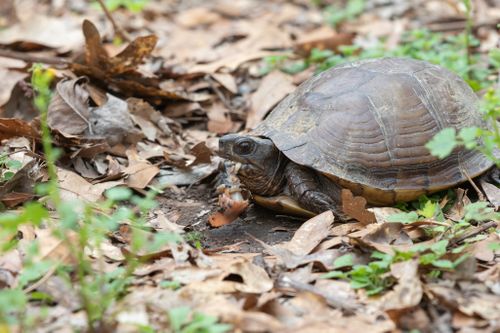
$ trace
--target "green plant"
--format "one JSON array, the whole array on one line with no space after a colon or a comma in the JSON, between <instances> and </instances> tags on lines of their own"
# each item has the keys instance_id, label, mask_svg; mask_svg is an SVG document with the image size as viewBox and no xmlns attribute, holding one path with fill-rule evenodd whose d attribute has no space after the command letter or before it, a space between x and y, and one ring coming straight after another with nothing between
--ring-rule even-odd
<instances>
[{"instance_id":1,"label":"green plant","mask_svg":"<svg viewBox=\"0 0 500 333\"><path fill-rule=\"evenodd\" d=\"M144 8L149 2L151 0L105 0L104 3L106 7L109 11L114 11L121 7L123 7L132 12L136 13L141 12Z\"/></svg>"},{"instance_id":2,"label":"green plant","mask_svg":"<svg viewBox=\"0 0 500 333\"><path fill-rule=\"evenodd\" d=\"M369 263L366 265L353 265L352 259L352 255L347 255L337 258L334 262L334 266L336 270L331 271L323 275L322 278L338 278L350 281L352 289L364 289L368 295L372 296L380 293L391 287L395 281L393 277L388 273L392 262L392 256L387 255L379 252L374 252L371 258L379 259ZM345 272L337 269L348 267L352 266L351 270Z\"/></svg>"},{"instance_id":3,"label":"green plant","mask_svg":"<svg viewBox=\"0 0 500 333\"><path fill-rule=\"evenodd\" d=\"M51 95L50 85L54 77L53 72L36 65L32 71L32 84L35 94L34 102L40 113L43 146L49 178L47 182L37 185L36 190L39 195L46 196L47 200L26 203L22 209L16 213L8 212L0 214L0 253L4 253L14 248L19 243L16 236L19 228L24 225L48 229L66 251L65 258L71 258L69 267L64 258L50 259L40 259L38 254L40 250L38 238L31 242L27 248L24 265L15 288L0 290L0 304L11 304L7 307L0 306L0 324L27 326L26 307L30 299L36 299L36 294L28 294L31 284L47 274L56 274L78 291L82 307L86 314L89 332L94 332L104 328L111 319L104 315L114 302L126 293L132 274L140 261L133 253L157 251L163 244L181 241L180 235L170 233L144 233L146 213L156 205L154 198L156 190L149 191L145 197L136 196L129 188L116 187L105 191L106 200L96 203L91 203L80 200L63 201L57 183L57 175L56 160L61 151L52 147L50 131L47 125L47 110ZM93 269L95 261L86 255L86 250L90 249L97 253L97 264L102 266L103 255L100 245L123 223L129 224L130 234L129 254L123 266L111 271ZM50 203L55 211L53 214L42 202Z\"/></svg>"},{"instance_id":4,"label":"green plant","mask_svg":"<svg viewBox=\"0 0 500 333\"><path fill-rule=\"evenodd\" d=\"M18 170L22 167L22 163L19 161L9 158L9 155L5 153L0 153L0 183L2 183L7 181L11 179L15 174L16 170Z\"/></svg>"},{"instance_id":5,"label":"green plant","mask_svg":"<svg viewBox=\"0 0 500 333\"><path fill-rule=\"evenodd\" d=\"M342 22L352 20L358 16L362 13L365 7L365 0L348 0L344 7L337 5L331 5L325 8L324 15L326 22L332 26L335 27Z\"/></svg>"},{"instance_id":6,"label":"green plant","mask_svg":"<svg viewBox=\"0 0 500 333\"><path fill-rule=\"evenodd\" d=\"M202 247L203 234L201 232L197 231L189 231L191 232L187 232L184 236L184 240L194 246L195 248L199 249L203 248Z\"/></svg>"},{"instance_id":7,"label":"green plant","mask_svg":"<svg viewBox=\"0 0 500 333\"><path fill-rule=\"evenodd\" d=\"M467 254L459 255L464 248L458 248L448 251L449 240L442 240L432 244L416 244L407 251L402 251L394 250L394 256L376 251L372 253L371 258L377 259L365 265L354 265L352 255L348 254L337 258L334 262L334 270L322 275L322 278L338 278L350 281L352 289L364 289L369 296L375 295L383 292L390 288L396 281L390 274L390 267L394 263L418 258L420 267L429 269L431 275L436 276L440 274L443 270L450 271L455 270L468 256ZM446 258L451 255L457 257L453 260ZM345 271L345 267L353 267L349 270Z\"/></svg>"},{"instance_id":8,"label":"green plant","mask_svg":"<svg viewBox=\"0 0 500 333\"><path fill-rule=\"evenodd\" d=\"M232 327L231 325L218 323L218 318L197 312L193 313L189 307L179 307L171 309L168 314L171 329L175 333L223 333L229 331Z\"/></svg>"}]
</instances>

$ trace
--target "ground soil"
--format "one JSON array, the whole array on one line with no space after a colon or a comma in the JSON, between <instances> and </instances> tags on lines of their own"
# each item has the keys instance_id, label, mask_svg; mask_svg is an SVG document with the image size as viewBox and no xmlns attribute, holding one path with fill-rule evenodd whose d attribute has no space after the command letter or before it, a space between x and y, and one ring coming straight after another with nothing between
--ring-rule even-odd
<instances>
[{"instance_id":1,"label":"ground soil","mask_svg":"<svg viewBox=\"0 0 500 333\"><path fill-rule=\"evenodd\" d=\"M186 226L186 232L200 232L203 249L213 249L239 243L238 252L259 252L262 248L255 239L256 238L268 244L273 244L289 240L305 219L295 217L280 215L252 203L247 212L230 224L217 228L210 227L208 223L208 216L217 210L217 199L210 184L200 184L191 187L167 191L164 195L158 198L161 209L172 222Z\"/></svg>"}]
</instances>

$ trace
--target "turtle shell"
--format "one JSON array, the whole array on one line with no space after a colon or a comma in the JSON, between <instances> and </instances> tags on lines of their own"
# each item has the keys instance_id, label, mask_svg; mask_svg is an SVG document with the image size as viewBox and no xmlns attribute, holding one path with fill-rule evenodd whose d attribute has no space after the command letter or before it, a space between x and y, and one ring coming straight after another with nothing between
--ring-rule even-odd
<instances>
[{"instance_id":1,"label":"turtle shell","mask_svg":"<svg viewBox=\"0 0 500 333\"><path fill-rule=\"evenodd\" d=\"M384 58L353 62L334 67L313 77L305 82L279 104L261 124L252 133L270 138L275 144L292 162L315 169L352 191L356 195L363 195L371 204L390 204L395 202L412 200L425 193L430 193L450 187L482 173L493 164L479 151L457 147L448 158L440 159L431 155L425 145L441 129L449 127L457 129L474 126L487 126L480 112L478 99L467 83L455 74L441 67L422 61L403 58Z\"/></svg>"}]
</instances>

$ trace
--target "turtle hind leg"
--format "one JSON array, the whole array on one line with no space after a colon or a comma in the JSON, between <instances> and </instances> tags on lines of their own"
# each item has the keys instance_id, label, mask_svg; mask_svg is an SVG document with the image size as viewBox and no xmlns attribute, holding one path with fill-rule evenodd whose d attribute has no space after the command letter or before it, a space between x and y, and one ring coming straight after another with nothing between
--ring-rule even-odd
<instances>
[{"instance_id":1,"label":"turtle hind leg","mask_svg":"<svg viewBox=\"0 0 500 333\"><path fill-rule=\"evenodd\" d=\"M293 163L289 163L285 169L285 173L290 193L298 202L303 208L316 213L321 213L330 209L337 218L343 221L347 221L349 218L342 212L341 193L341 187L338 185L328 180L328 191L323 191L324 186L320 181L317 174L313 171L309 169Z\"/></svg>"}]
</instances>

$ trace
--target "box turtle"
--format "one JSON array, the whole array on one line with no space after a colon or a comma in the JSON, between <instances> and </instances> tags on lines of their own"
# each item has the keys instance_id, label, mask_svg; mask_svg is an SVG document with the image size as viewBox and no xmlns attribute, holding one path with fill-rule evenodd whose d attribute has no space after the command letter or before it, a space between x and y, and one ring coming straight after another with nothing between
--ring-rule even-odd
<instances>
[{"instance_id":1,"label":"box turtle","mask_svg":"<svg viewBox=\"0 0 500 333\"><path fill-rule=\"evenodd\" d=\"M329 209L342 218L340 193L342 188L347 188L355 195L363 196L371 205L390 205L397 202L415 200L418 196L449 188L482 173L492 166L492 162L476 150L456 148L448 158L440 159L431 155L425 145L441 129L449 127L457 129L474 126L482 127L486 125L480 112L478 99L467 83L455 74L439 66L422 61L403 58L384 58L351 62L334 67L311 78L298 87L296 91L282 100L263 122L248 134L228 134L220 139L219 148L221 156L242 164L237 176L250 192L262 196L272 196L284 193L295 198L301 207L318 214Z\"/></svg>"}]
</instances>

